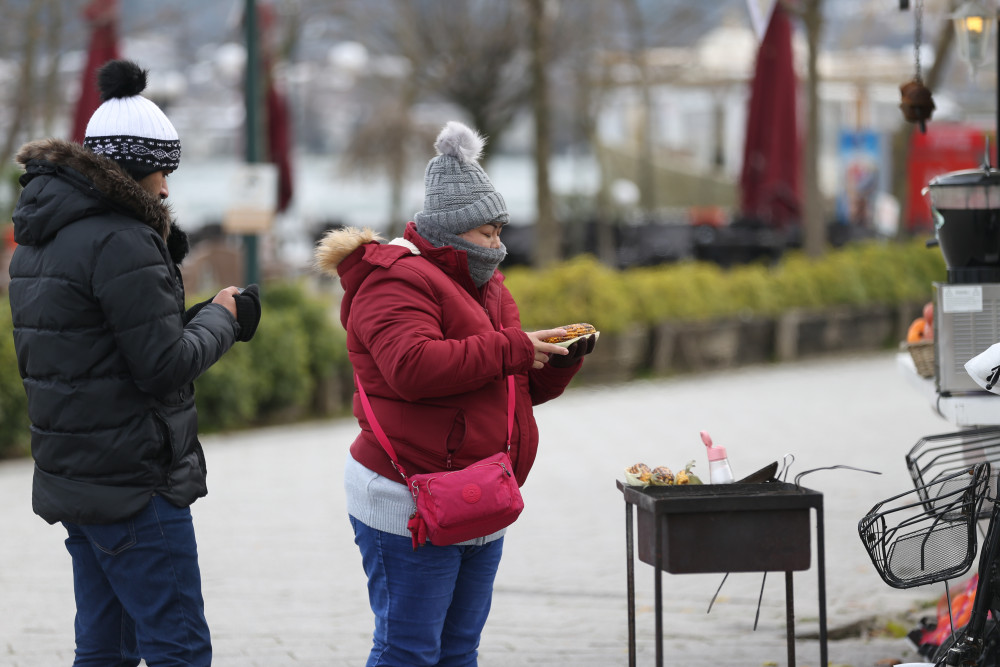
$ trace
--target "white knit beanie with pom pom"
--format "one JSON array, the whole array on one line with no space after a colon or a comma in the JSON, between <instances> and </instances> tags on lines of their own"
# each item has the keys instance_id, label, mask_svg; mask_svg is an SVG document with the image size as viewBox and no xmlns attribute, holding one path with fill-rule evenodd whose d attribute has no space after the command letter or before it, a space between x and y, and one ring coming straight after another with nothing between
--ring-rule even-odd
<instances>
[{"instance_id":1,"label":"white knit beanie with pom pom","mask_svg":"<svg viewBox=\"0 0 1000 667\"><path fill-rule=\"evenodd\" d=\"M98 72L98 87L103 102L90 118L83 143L95 153L104 155L116 161L137 180L156 171L176 169L179 164L181 149L179 138L175 128L155 103L139 94L146 88L147 71L140 68L136 63L125 60L114 60L103 65Z\"/></svg>"}]
</instances>

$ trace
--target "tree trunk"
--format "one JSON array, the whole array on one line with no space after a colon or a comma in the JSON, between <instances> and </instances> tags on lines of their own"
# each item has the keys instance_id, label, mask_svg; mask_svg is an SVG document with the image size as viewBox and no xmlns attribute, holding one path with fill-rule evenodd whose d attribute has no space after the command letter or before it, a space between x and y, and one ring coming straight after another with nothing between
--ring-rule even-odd
<instances>
[{"instance_id":1,"label":"tree trunk","mask_svg":"<svg viewBox=\"0 0 1000 667\"><path fill-rule=\"evenodd\" d=\"M26 123L26 118L34 104L34 91L33 87L36 55L40 30L40 14L43 8L43 3L34 2L28 9L23 25L24 42L16 98L11 101L13 108L12 118L0 153L0 157L6 165L16 150L16 143Z\"/></svg>"},{"instance_id":2,"label":"tree trunk","mask_svg":"<svg viewBox=\"0 0 1000 667\"><path fill-rule=\"evenodd\" d=\"M44 78L43 101L43 109L40 115L42 126L39 133L42 136L53 136L56 111L60 106L60 95L62 91L59 85L59 69L62 51L61 46L64 42L63 25L63 10L61 0L48 0L48 21L45 50L49 54L48 65Z\"/></svg>"},{"instance_id":3,"label":"tree trunk","mask_svg":"<svg viewBox=\"0 0 1000 667\"><path fill-rule=\"evenodd\" d=\"M654 168L654 139L652 106L643 32L643 16L637 0L625 0L625 7L627 15L634 64L639 74L639 93L641 98L639 132L635 138L635 144L638 155L636 182L640 189L641 207L648 213L654 212L658 206Z\"/></svg>"},{"instance_id":4,"label":"tree trunk","mask_svg":"<svg viewBox=\"0 0 1000 667\"><path fill-rule=\"evenodd\" d=\"M533 83L531 94L535 128L535 151L537 214L533 264L540 269L558 261L561 257L561 235L555 214L549 178L549 162L551 153L550 138L550 93L547 78L549 20L545 10L545 0L527 0L530 18L531 72Z\"/></svg>"},{"instance_id":5,"label":"tree trunk","mask_svg":"<svg viewBox=\"0 0 1000 667\"><path fill-rule=\"evenodd\" d=\"M610 86L610 73L606 58L594 57L594 53L602 51L600 39L610 21L608 6L604 3L585 4L586 13L573 32L588 48L578 50L574 63L574 86L575 96L572 109L579 135L590 149L596 163L597 181L594 199L593 248L600 262L610 267L617 267L617 257L615 221L610 199L609 177L611 173L606 153L601 144L597 122L602 110L605 93Z\"/></svg>"}]
</instances>

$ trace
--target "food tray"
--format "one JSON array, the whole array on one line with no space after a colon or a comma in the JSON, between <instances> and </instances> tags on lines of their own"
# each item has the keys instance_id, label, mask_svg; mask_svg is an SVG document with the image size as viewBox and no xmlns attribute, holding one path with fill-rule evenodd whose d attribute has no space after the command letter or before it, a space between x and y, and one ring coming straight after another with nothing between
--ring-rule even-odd
<instances>
[{"instance_id":1,"label":"food tray","mask_svg":"<svg viewBox=\"0 0 1000 667\"><path fill-rule=\"evenodd\" d=\"M962 575L971 567L977 551L976 519L989 485L990 463L982 463L939 478L930 484L888 499L874 506L858 524L859 536L881 578L893 588L908 588L948 580Z\"/></svg>"},{"instance_id":2,"label":"food tray","mask_svg":"<svg viewBox=\"0 0 1000 667\"><path fill-rule=\"evenodd\" d=\"M1000 468L1000 427L986 427L924 437L917 442L906 456L906 464L919 496L927 505L926 509L931 510L933 499L928 492L942 493L950 490L944 485L934 485L941 478L983 462L990 463L993 468ZM997 495L997 476L991 476L986 502L981 506L978 519L987 519ZM952 483L962 485L961 480Z\"/></svg>"}]
</instances>

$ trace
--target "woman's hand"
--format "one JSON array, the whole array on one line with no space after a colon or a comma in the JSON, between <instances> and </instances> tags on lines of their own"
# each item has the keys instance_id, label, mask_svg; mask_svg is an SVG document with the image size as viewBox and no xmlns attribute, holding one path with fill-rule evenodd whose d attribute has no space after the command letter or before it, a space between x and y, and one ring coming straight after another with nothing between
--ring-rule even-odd
<instances>
[{"instance_id":1,"label":"woman's hand","mask_svg":"<svg viewBox=\"0 0 1000 667\"><path fill-rule=\"evenodd\" d=\"M538 369L542 368L548 363L551 356L556 355L561 356L569 354L569 350L559 345L552 343L545 343L542 339L566 335L566 330L562 328L544 330L529 332L525 332L533 344L534 350L534 357L533 368Z\"/></svg>"},{"instance_id":2,"label":"woman's hand","mask_svg":"<svg viewBox=\"0 0 1000 667\"><path fill-rule=\"evenodd\" d=\"M568 355L559 357L553 357L550 361L551 366L561 368L567 368L576 365L585 355L589 354L594 350L597 338L596 334L590 334L572 343L566 347Z\"/></svg>"}]
</instances>

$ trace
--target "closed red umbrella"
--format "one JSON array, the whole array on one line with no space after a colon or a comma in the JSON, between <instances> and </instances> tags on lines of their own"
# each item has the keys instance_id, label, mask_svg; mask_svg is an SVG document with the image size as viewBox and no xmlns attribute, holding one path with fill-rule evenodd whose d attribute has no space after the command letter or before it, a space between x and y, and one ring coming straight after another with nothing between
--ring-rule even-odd
<instances>
[{"instance_id":1,"label":"closed red umbrella","mask_svg":"<svg viewBox=\"0 0 1000 667\"><path fill-rule=\"evenodd\" d=\"M119 57L117 39L118 5L117 0L92 0L84 7L83 14L91 29L91 36L86 63L82 71L81 92L75 109L71 140L80 143L84 140L86 128L91 116L101 103L96 78L98 69L104 64Z\"/></svg>"},{"instance_id":2,"label":"closed red umbrella","mask_svg":"<svg viewBox=\"0 0 1000 667\"><path fill-rule=\"evenodd\" d=\"M278 173L278 188L276 208L278 212L286 210L292 199L294 190L291 153L293 140L292 135L291 118L285 93L279 87L274 74L276 16L273 7L266 3L258 6L258 24L261 35L261 70L266 81L265 98L267 145L270 161L276 165Z\"/></svg>"},{"instance_id":3,"label":"closed red umbrella","mask_svg":"<svg viewBox=\"0 0 1000 667\"><path fill-rule=\"evenodd\" d=\"M275 163L278 169L278 185L277 208L279 212L285 210L291 202L293 194L293 185L291 151L292 144L291 129L291 122L286 98L282 92L278 90L272 77L269 81L266 93L269 150L271 161Z\"/></svg>"},{"instance_id":4,"label":"closed red umbrella","mask_svg":"<svg viewBox=\"0 0 1000 667\"><path fill-rule=\"evenodd\" d=\"M799 223L801 211L800 184L800 148L797 119L797 85L792 52L792 27L785 11L779 2L774 8L765 34L759 48L751 90L744 153L744 161L740 181L741 195L740 208L743 218L756 220L773 227L782 228Z\"/></svg>"}]
</instances>

